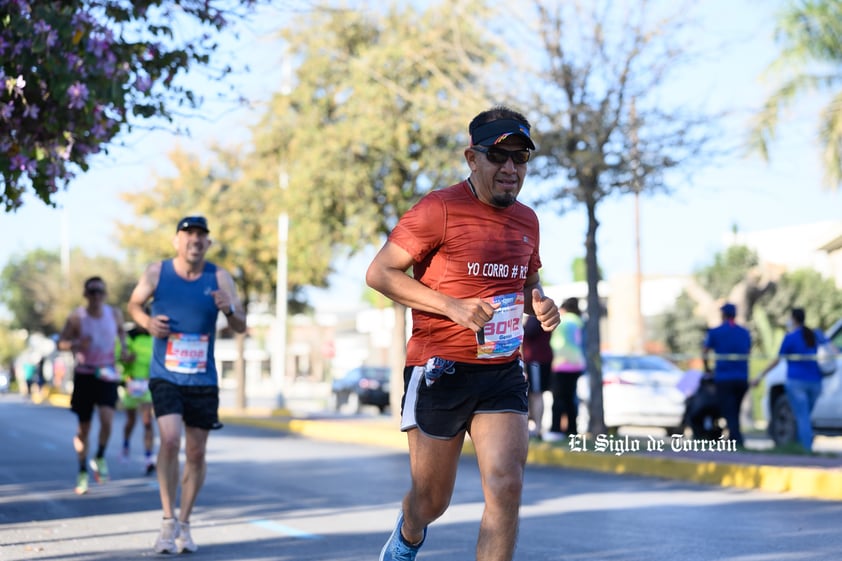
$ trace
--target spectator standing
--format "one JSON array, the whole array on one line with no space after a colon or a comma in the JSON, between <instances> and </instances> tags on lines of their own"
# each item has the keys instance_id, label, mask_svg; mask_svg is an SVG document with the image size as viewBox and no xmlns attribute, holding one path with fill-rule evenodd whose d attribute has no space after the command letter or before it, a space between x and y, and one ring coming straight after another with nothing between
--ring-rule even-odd
<instances>
[{"instance_id":1,"label":"spectator standing","mask_svg":"<svg viewBox=\"0 0 842 561\"><path fill-rule=\"evenodd\" d=\"M550 431L547 440L560 440L565 434L578 434L577 420L578 406L576 393L577 381L585 369L586 364L583 343L583 322L577 298L571 297L563 301L560 307L560 324L552 334L551 343L553 354L551 389L553 400Z\"/></svg>"},{"instance_id":2,"label":"spectator standing","mask_svg":"<svg viewBox=\"0 0 842 561\"><path fill-rule=\"evenodd\" d=\"M781 344L778 357L771 362L751 384L756 387L761 379L783 359L787 359L787 373L785 385L785 392L796 421L799 444L807 451L812 451L813 436L811 413L822 390L822 374L816 359L819 345L826 343L827 339L822 331L805 326L805 311L801 308L793 308L787 324L787 332Z\"/></svg>"},{"instance_id":3,"label":"spectator standing","mask_svg":"<svg viewBox=\"0 0 842 561\"><path fill-rule=\"evenodd\" d=\"M720 412L726 423L730 439L734 441L738 447L744 447L744 439L741 429L740 413L743 400L748 388L748 361L752 343L749 331L744 327L737 324L736 319L737 307L731 303L725 303L720 308L722 320L720 325L707 331L702 352L706 371L711 371L709 364L709 354L714 353L715 365L713 369L715 389Z\"/></svg>"},{"instance_id":4,"label":"spectator standing","mask_svg":"<svg viewBox=\"0 0 842 561\"><path fill-rule=\"evenodd\" d=\"M530 430L530 437L541 439L543 435L543 428L544 404L543 397L545 392L550 390L550 383L553 353L550 343L552 333L544 330L536 316L527 316L524 325L524 336L522 348L522 356L529 386L528 395L529 419L533 426Z\"/></svg>"}]
</instances>

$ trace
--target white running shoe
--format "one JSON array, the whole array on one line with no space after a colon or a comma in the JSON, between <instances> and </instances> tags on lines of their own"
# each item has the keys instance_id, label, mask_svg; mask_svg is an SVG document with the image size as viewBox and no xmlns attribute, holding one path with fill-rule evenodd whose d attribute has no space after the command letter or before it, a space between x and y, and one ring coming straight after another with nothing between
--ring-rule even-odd
<instances>
[{"instance_id":1,"label":"white running shoe","mask_svg":"<svg viewBox=\"0 0 842 561\"><path fill-rule=\"evenodd\" d=\"M179 525L177 519L163 519L160 532L154 546L154 551L157 553L177 553L176 540L179 535Z\"/></svg>"},{"instance_id":2,"label":"white running shoe","mask_svg":"<svg viewBox=\"0 0 842 561\"><path fill-rule=\"evenodd\" d=\"M193 553L197 551L198 547L192 538L190 531L190 522L179 522L180 528L179 534L175 540L179 553Z\"/></svg>"}]
</instances>

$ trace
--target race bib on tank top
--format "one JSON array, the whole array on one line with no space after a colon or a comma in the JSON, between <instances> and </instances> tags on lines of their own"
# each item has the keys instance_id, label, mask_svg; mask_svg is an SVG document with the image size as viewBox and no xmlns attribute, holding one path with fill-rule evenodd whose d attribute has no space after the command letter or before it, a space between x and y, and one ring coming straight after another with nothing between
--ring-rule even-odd
<instances>
[{"instance_id":1,"label":"race bib on tank top","mask_svg":"<svg viewBox=\"0 0 842 561\"><path fill-rule=\"evenodd\" d=\"M204 373L207 369L209 342L209 335L202 334L172 333L168 338L166 350L165 363L166 368L172 372L191 374Z\"/></svg>"}]
</instances>

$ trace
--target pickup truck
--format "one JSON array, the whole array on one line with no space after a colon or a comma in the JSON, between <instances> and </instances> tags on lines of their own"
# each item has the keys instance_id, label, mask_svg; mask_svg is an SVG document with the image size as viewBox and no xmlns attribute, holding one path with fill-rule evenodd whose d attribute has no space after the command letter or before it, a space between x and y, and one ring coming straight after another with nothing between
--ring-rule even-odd
<instances>
[{"instance_id":1,"label":"pickup truck","mask_svg":"<svg viewBox=\"0 0 842 561\"><path fill-rule=\"evenodd\" d=\"M827 337L840 352L836 356L837 367L834 373L823 378L822 391L816 403L811 416L814 433L821 435L842 435L842 318L825 333ZM784 383L786 379L787 365L785 360L781 360L777 366L767 374L763 404L768 422L768 433L778 447L797 441L795 419L791 411L784 388Z\"/></svg>"}]
</instances>

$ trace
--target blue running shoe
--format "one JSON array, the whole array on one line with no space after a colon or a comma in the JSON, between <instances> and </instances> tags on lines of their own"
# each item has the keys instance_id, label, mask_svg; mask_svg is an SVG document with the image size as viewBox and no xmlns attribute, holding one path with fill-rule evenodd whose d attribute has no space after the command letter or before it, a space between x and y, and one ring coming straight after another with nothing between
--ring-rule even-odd
<instances>
[{"instance_id":1,"label":"blue running shoe","mask_svg":"<svg viewBox=\"0 0 842 561\"><path fill-rule=\"evenodd\" d=\"M427 529L425 528L421 542L415 546L408 545L401 535L401 529L403 522L403 514L402 510L397 520L396 526L389 539L384 546L379 557L379 561L415 561L416 556L426 537Z\"/></svg>"}]
</instances>

